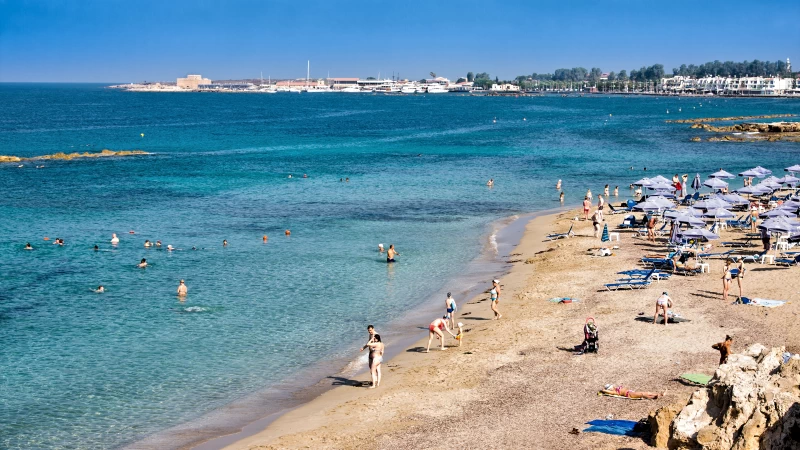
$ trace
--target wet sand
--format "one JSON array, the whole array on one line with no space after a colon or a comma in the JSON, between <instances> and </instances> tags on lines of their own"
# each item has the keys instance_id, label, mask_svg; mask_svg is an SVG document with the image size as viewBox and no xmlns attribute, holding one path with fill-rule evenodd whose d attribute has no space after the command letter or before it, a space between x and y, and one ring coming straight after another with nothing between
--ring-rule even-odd
<instances>
[{"instance_id":1,"label":"wet sand","mask_svg":"<svg viewBox=\"0 0 800 450\"><path fill-rule=\"evenodd\" d=\"M383 364L383 382L377 390L360 386L371 378L367 374L333 381L340 385L278 418L263 430L226 447L230 449L333 448L621 448L648 448L643 439L590 433L568 434L574 428L585 429L585 422L611 415L616 419L639 420L658 407L683 400L695 389L676 380L684 372L714 373L719 354L709 347L729 334L735 335L734 352L756 342L800 352L800 286L800 269L748 263L743 295L791 301L776 309L725 303L721 298L722 260L711 260L711 273L694 276L674 275L643 290L607 292L602 285L621 277L616 272L637 267L642 254L662 251L666 238L654 245L623 231L613 257L593 258L587 250L601 245L589 222L570 220L579 215L577 210L537 218L528 223L525 234L512 256L514 269L502 278L501 320L493 320L486 293L459 304L459 319L468 331L461 347L447 334L448 351L433 350L422 354L428 336ZM656 298L666 289L675 302L674 309L691 322L664 326L651 324ZM597 396L597 392L606 383L620 384L633 390L668 391L663 399L635 401ZM589 315L599 322L600 354L573 355L572 348L583 340L582 326ZM576 237L543 243L548 231L566 232L574 222ZM573 297L581 300L571 304L550 303L551 297ZM625 215L606 216L611 232ZM721 241L739 238L741 232L723 231ZM753 246L739 253L754 253L759 249ZM733 284L731 301L736 300L737 286Z\"/></svg>"}]
</instances>

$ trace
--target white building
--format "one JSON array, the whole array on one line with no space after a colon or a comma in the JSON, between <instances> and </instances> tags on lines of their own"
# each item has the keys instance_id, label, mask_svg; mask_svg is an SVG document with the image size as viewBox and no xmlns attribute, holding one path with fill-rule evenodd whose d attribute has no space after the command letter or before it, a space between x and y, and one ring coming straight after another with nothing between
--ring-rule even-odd
<instances>
[{"instance_id":1,"label":"white building","mask_svg":"<svg viewBox=\"0 0 800 450\"><path fill-rule=\"evenodd\" d=\"M177 78L177 87L184 89L190 89L194 90L198 89L198 85L208 85L212 83L210 79L204 78L200 75L195 74L193 75L188 75L184 78Z\"/></svg>"},{"instance_id":2,"label":"white building","mask_svg":"<svg viewBox=\"0 0 800 450\"><path fill-rule=\"evenodd\" d=\"M494 84L490 87L490 91L495 92L520 92L520 86L506 83L504 84Z\"/></svg>"},{"instance_id":3,"label":"white building","mask_svg":"<svg viewBox=\"0 0 800 450\"><path fill-rule=\"evenodd\" d=\"M744 77L740 78L713 76L696 79L680 76L661 79L661 90L669 93L704 94L709 94L733 96L741 95L754 96L763 96L786 95L792 92L793 80L779 77Z\"/></svg>"}]
</instances>

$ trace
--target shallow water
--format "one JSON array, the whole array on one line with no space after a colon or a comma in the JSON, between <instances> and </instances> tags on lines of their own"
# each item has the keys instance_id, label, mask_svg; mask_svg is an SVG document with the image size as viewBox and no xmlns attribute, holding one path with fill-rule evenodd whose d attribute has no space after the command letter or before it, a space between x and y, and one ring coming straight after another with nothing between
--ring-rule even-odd
<instances>
[{"instance_id":1,"label":"shallow water","mask_svg":"<svg viewBox=\"0 0 800 450\"><path fill-rule=\"evenodd\" d=\"M691 143L688 138L701 134L685 125L665 124L664 119L800 112L800 102L780 99L686 99L603 97L479 98L456 96L174 94L118 92L95 85L0 85L0 154L31 156L60 152L139 149L154 153L149 156L0 165L0 342L0 448L116 448L196 418L256 391L284 385L306 369L355 354L368 322L380 327L405 315L455 279L486 246L490 223L509 215L558 207L555 180L562 178L568 204L578 203L589 186L597 195L605 184L619 185L622 197L629 193L628 184L644 175L743 170L758 164L777 171L800 161L797 143ZM377 243L396 244L401 256L389 266L376 251ZM143 248L145 238L176 246L177 252ZM181 303L174 293L179 279L186 279L190 295ZM150 262L147 270L134 267L142 257ZM122 240L116 248L109 244L113 232ZM51 244L56 236L66 239L63 248ZM107 288L103 295L90 291L101 283ZM495 189L484 186L488 178L496 179ZM29 241L36 250L22 250Z\"/></svg>"}]
</instances>

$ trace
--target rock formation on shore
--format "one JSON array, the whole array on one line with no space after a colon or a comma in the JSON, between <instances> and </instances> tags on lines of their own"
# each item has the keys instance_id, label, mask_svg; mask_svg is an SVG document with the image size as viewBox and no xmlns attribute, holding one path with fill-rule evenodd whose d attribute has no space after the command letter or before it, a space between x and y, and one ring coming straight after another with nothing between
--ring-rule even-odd
<instances>
[{"instance_id":1,"label":"rock formation on shore","mask_svg":"<svg viewBox=\"0 0 800 450\"><path fill-rule=\"evenodd\" d=\"M666 120L666 123L693 123L695 124L707 122L726 121L746 120L759 119L781 118L788 117L793 117L797 114L773 114L771 115L745 116L714 118L685 119L673 120Z\"/></svg>"},{"instance_id":2,"label":"rock formation on shore","mask_svg":"<svg viewBox=\"0 0 800 450\"><path fill-rule=\"evenodd\" d=\"M720 366L707 386L693 393L687 404L674 404L659 409L650 414L652 437L651 444L660 448L717 450L800 449L800 356L795 355L784 364L784 348L769 349L759 344L754 344L743 353L730 355L728 362Z\"/></svg>"},{"instance_id":3,"label":"rock formation on shore","mask_svg":"<svg viewBox=\"0 0 800 450\"><path fill-rule=\"evenodd\" d=\"M8 155L0 155L0 163L7 162L17 162L33 160L69 160L81 158L92 158L103 157L122 156L145 155L150 154L140 150L130 150L114 151L105 149L100 152L93 153L89 152L80 153L78 152L68 154L61 152L55 154L32 157L20 157Z\"/></svg>"},{"instance_id":4,"label":"rock formation on shore","mask_svg":"<svg viewBox=\"0 0 800 450\"><path fill-rule=\"evenodd\" d=\"M778 122L774 123L742 123L729 126L716 126L705 124L695 124L690 127L694 129L700 128L706 131L715 132L748 132L771 133L783 133L800 132L800 122Z\"/></svg>"}]
</instances>

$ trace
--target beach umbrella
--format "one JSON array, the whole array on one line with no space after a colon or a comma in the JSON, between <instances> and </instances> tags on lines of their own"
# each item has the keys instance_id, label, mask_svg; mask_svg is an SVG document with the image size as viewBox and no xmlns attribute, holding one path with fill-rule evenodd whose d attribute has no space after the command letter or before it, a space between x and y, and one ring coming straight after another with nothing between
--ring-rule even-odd
<instances>
[{"instance_id":1,"label":"beach umbrella","mask_svg":"<svg viewBox=\"0 0 800 450\"><path fill-rule=\"evenodd\" d=\"M785 168L784 170L788 172L800 172L800 164L796 165L795 165Z\"/></svg>"},{"instance_id":2,"label":"beach umbrella","mask_svg":"<svg viewBox=\"0 0 800 450\"><path fill-rule=\"evenodd\" d=\"M720 208L730 208L732 205L725 201L717 197L713 197L705 200L699 201L693 205L693 208L700 209L704 209L708 210Z\"/></svg>"},{"instance_id":3,"label":"beach umbrella","mask_svg":"<svg viewBox=\"0 0 800 450\"><path fill-rule=\"evenodd\" d=\"M706 217L721 219L731 218L735 217L735 214L723 208L717 208L715 209L709 210L703 215Z\"/></svg>"},{"instance_id":4,"label":"beach umbrella","mask_svg":"<svg viewBox=\"0 0 800 450\"><path fill-rule=\"evenodd\" d=\"M673 222L679 225L683 225L684 224L693 227L701 227L705 226L705 222L699 218L695 217L685 214L681 214L671 218L666 218L666 220Z\"/></svg>"},{"instance_id":5,"label":"beach umbrella","mask_svg":"<svg viewBox=\"0 0 800 450\"><path fill-rule=\"evenodd\" d=\"M669 199L674 199L675 195L671 192L666 190L656 190L653 195L658 196Z\"/></svg>"},{"instance_id":6,"label":"beach umbrella","mask_svg":"<svg viewBox=\"0 0 800 450\"><path fill-rule=\"evenodd\" d=\"M773 217L766 220L757 227L759 228L771 232L788 234L797 231L800 227L800 223L794 222L784 217Z\"/></svg>"},{"instance_id":7,"label":"beach umbrella","mask_svg":"<svg viewBox=\"0 0 800 450\"><path fill-rule=\"evenodd\" d=\"M720 179L716 178L709 178L703 182L703 185L711 188L714 189L720 190L728 187L728 183L725 182Z\"/></svg>"},{"instance_id":8,"label":"beach umbrella","mask_svg":"<svg viewBox=\"0 0 800 450\"><path fill-rule=\"evenodd\" d=\"M681 236L685 239L699 239L712 240L719 239L719 236L704 228L692 228L681 233Z\"/></svg>"},{"instance_id":9,"label":"beach umbrella","mask_svg":"<svg viewBox=\"0 0 800 450\"><path fill-rule=\"evenodd\" d=\"M720 169L720 170L708 176L711 178L732 179L736 178L736 176L724 170Z\"/></svg>"},{"instance_id":10,"label":"beach umbrella","mask_svg":"<svg viewBox=\"0 0 800 450\"><path fill-rule=\"evenodd\" d=\"M718 197L729 203L734 205L749 204L749 200L735 193L725 194Z\"/></svg>"},{"instance_id":11,"label":"beach umbrella","mask_svg":"<svg viewBox=\"0 0 800 450\"><path fill-rule=\"evenodd\" d=\"M663 206L649 200L648 201L642 202L634 206L632 210L643 211L659 211L665 209Z\"/></svg>"},{"instance_id":12,"label":"beach umbrella","mask_svg":"<svg viewBox=\"0 0 800 450\"><path fill-rule=\"evenodd\" d=\"M764 173L754 169L750 169L740 173L739 172L739 176L746 177L754 177L763 178L768 175Z\"/></svg>"},{"instance_id":13,"label":"beach umbrella","mask_svg":"<svg viewBox=\"0 0 800 450\"><path fill-rule=\"evenodd\" d=\"M672 184L668 183L658 182L659 183L654 183L649 186L646 188L651 189L663 191L669 191L671 192L676 190L676 189Z\"/></svg>"},{"instance_id":14,"label":"beach umbrella","mask_svg":"<svg viewBox=\"0 0 800 450\"><path fill-rule=\"evenodd\" d=\"M769 175L772 174L772 171L768 169L759 166L756 167L752 169L758 171L765 175Z\"/></svg>"},{"instance_id":15,"label":"beach umbrella","mask_svg":"<svg viewBox=\"0 0 800 450\"><path fill-rule=\"evenodd\" d=\"M756 185L752 185L754 186L750 186L738 189L734 192L741 194L756 195L762 195L771 192L769 188L762 186Z\"/></svg>"},{"instance_id":16,"label":"beach umbrella","mask_svg":"<svg viewBox=\"0 0 800 450\"><path fill-rule=\"evenodd\" d=\"M672 228L670 236L670 243L675 243L679 242L679 226L676 226Z\"/></svg>"},{"instance_id":17,"label":"beach umbrella","mask_svg":"<svg viewBox=\"0 0 800 450\"><path fill-rule=\"evenodd\" d=\"M610 240L609 235L607 222L604 226L601 238L602 243L603 242L609 242Z\"/></svg>"},{"instance_id":18,"label":"beach umbrella","mask_svg":"<svg viewBox=\"0 0 800 450\"><path fill-rule=\"evenodd\" d=\"M800 209L800 200L789 200L780 205L779 208L782 209L790 211L795 211L799 209Z\"/></svg>"},{"instance_id":19,"label":"beach umbrella","mask_svg":"<svg viewBox=\"0 0 800 450\"><path fill-rule=\"evenodd\" d=\"M796 215L785 209L772 209L774 210L766 211L758 216L763 219L765 218L778 217L792 217Z\"/></svg>"},{"instance_id":20,"label":"beach umbrella","mask_svg":"<svg viewBox=\"0 0 800 450\"><path fill-rule=\"evenodd\" d=\"M636 186L650 187L649 186L654 183L648 178L643 178L633 183L632 184Z\"/></svg>"},{"instance_id":21,"label":"beach umbrella","mask_svg":"<svg viewBox=\"0 0 800 450\"><path fill-rule=\"evenodd\" d=\"M658 175L654 177L649 180L653 183L666 183L671 185L672 181L660 175Z\"/></svg>"},{"instance_id":22,"label":"beach umbrella","mask_svg":"<svg viewBox=\"0 0 800 450\"><path fill-rule=\"evenodd\" d=\"M800 234L794 234L788 238L788 242L793 243L800 242Z\"/></svg>"},{"instance_id":23,"label":"beach umbrella","mask_svg":"<svg viewBox=\"0 0 800 450\"><path fill-rule=\"evenodd\" d=\"M795 177L791 175L787 175L783 177L776 180L774 181L781 184L788 184L792 185L797 183L800 182L800 178Z\"/></svg>"},{"instance_id":24,"label":"beach umbrella","mask_svg":"<svg viewBox=\"0 0 800 450\"><path fill-rule=\"evenodd\" d=\"M662 209L673 208L675 205L675 203L664 196L654 195L647 200L653 202L662 207Z\"/></svg>"},{"instance_id":25,"label":"beach umbrella","mask_svg":"<svg viewBox=\"0 0 800 450\"><path fill-rule=\"evenodd\" d=\"M773 181L763 181L757 184L757 186L760 186L765 187L771 190L777 190L783 188L780 184Z\"/></svg>"},{"instance_id":26,"label":"beach umbrella","mask_svg":"<svg viewBox=\"0 0 800 450\"><path fill-rule=\"evenodd\" d=\"M692 183L692 188L696 191L700 189L701 187L701 182L699 173L697 173Z\"/></svg>"}]
</instances>

